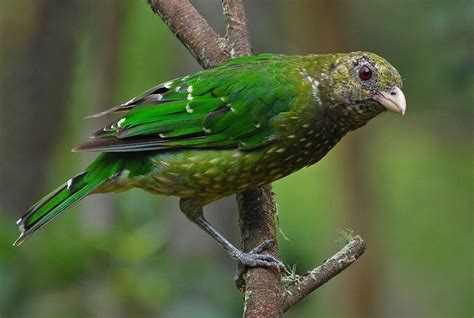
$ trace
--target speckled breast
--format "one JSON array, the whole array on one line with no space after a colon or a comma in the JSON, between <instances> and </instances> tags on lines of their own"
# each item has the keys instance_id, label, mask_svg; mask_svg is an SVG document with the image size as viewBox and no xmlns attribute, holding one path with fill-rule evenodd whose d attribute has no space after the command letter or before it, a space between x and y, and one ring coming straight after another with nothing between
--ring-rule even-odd
<instances>
[{"instance_id":1,"label":"speckled breast","mask_svg":"<svg viewBox=\"0 0 474 318\"><path fill-rule=\"evenodd\" d=\"M184 197L197 197L208 203L235 193L267 184L290 174L295 171L319 161L340 139L343 135L333 134L329 135L306 131L301 134L288 136L272 144L250 151L245 151L236 149L224 150L202 150L172 151L160 153L150 159L153 164L152 173L140 182L140 187L156 193Z\"/></svg>"}]
</instances>

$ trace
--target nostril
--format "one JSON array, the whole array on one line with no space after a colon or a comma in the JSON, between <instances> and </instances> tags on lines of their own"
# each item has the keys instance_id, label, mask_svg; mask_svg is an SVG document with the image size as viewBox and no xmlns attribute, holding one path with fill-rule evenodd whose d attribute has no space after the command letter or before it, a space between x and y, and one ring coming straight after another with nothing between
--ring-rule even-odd
<instances>
[{"instance_id":1,"label":"nostril","mask_svg":"<svg viewBox=\"0 0 474 318\"><path fill-rule=\"evenodd\" d=\"M390 95L397 95L397 92L396 91L392 91L391 90Z\"/></svg>"}]
</instances>

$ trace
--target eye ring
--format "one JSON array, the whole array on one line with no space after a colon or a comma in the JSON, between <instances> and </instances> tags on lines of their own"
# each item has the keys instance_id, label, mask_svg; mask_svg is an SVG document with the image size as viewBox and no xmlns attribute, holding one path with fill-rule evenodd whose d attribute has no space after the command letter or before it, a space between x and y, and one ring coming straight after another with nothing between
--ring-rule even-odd
<instances>
[{"instance_id":1,"label":"eye ring","mask_svg":"<svg viewBox=\"0 0 474 318\"><path fill-rule=\"evenodd\" d=\"M364 65L358 71L358 73L359 79L363 81L367 81L371 79L373 75L373 73L372 71L369 67Z\"/></svg>"}]
</instances>

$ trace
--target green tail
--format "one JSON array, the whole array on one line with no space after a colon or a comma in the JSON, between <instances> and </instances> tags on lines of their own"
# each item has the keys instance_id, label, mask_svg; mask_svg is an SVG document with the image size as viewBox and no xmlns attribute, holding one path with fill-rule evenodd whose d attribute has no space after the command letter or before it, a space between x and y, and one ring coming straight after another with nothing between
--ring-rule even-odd
<instances>
[{"instance_id":1,"label":"green tail","mask_svg":"<svg viewBox=\"0 0 474 318\"><path fill-rule=\"evenodd\" d=\"M85 197L95 189L115 175L120 171L120 166L118 162L112 163L104 156L100 156L87 170L70 179L65 183L32 206L24 216L17 221L21 233L19 237L14 243L15 247L23 242L33 233L41 227Z\"/></svg>"}]
</instances>

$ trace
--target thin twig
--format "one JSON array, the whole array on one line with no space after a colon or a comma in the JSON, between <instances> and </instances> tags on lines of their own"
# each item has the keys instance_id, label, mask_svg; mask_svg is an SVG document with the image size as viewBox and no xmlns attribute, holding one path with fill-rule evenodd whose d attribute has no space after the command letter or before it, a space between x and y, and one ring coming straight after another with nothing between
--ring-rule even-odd
<instances>
[{"instance_id":1,"label":"thin twig","mask_svg":"<svg viewBox=\"0 0 474 318\"><path fill-rule=\"evenodd\" d=\"M202 67L205 68L218 64L230 57L228 47L225 39L219 36L188 0L147 0L151 6L153 11L159 15L177 37L188 49Z\"/></svg>"},{"instance_id":2,"label":"thin twig","mask_svg":"<svg viewBox=\"0 0 474 318\"><path fill-rule=\"evenodd\" d=\"M285 290L280 303L281 312L285 312L290 308L316 289L320 287L337 275L357 260L364 252L367 246L360 236L356 236L338 252L319 266L309 272Z\"/></svg>"}]
</instances>

